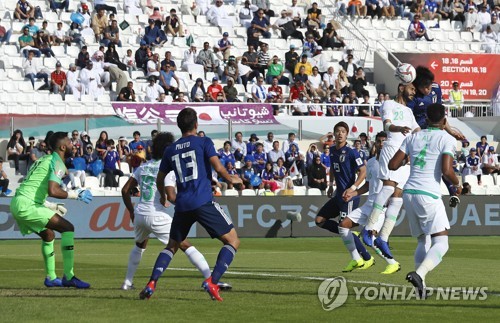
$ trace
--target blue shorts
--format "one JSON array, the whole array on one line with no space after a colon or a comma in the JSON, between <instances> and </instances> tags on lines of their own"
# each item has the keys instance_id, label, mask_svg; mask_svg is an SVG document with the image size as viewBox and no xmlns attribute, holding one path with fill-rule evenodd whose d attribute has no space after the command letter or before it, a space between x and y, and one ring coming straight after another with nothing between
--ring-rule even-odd
<instances>
[{"instance_id":1,"label":"blue shorts","mask_svg":"<svg viewBox=\"0 0 500 323\"><path fill-rule=\"evenodd\" d=\"M360 198L356 197L352 199L348 202L346 202L340 197L335 196L324 204L322 208L319 211L317 215L318 216L328 219L333 218L340 217L338 222L341 222L351 211L359 207Z\"/></svg>"},{"instance_id":2,"label":"blue shorts","mask_svg":"<svg viewBox=\"0 0 500 323\"><path fill-rule=\"evenodd\" d=\"M219 237L230 232L234 227L230 218L224 211L217 202L211 201L206 204L201 206L197 209L185 212L176 212L175 211L170 233L170 238L180 243L185 240L193 224L197 222L202 225L212 238Z\"/></svg>"}]
</instances>

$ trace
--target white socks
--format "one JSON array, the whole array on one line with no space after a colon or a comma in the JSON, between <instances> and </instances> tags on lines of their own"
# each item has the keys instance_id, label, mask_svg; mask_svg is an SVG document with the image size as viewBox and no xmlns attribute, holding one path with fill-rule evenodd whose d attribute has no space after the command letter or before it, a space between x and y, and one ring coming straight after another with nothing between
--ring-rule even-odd
<instances>
[{"instance_id":1,"label":"white socks","mask_svg":"<svg viewBox=\"0 0 500 323\"><path fill-rule=\"evenodd\" d=\"M193 246L192 246L185 250L186 257L187 256L190 261L203 275L205 279L211 276L211 273L210 268L206 260L202 254Z\"/></svg>"},{"instance_id":2,"label":"white socks","mask_svg":"<svg viewBox=\"0 0 500 323\"><path fill-rule=\"evenodd\" d=\"M138 246L134 246L134 247L131 251L129 257L128 266L125 280L125 284L129 286L133 285L133 278L137 269L138 266L142 258L143 252L144 254L145 249L139 248Z\"/></svg>"},{"instance_id":3,"label":"white socks","mask_svg":"<svg viewBox=\"0 0 500 323\"><path fill-rule=\"evenodd\" d=\"M389 199L389 204L386 211L385 216L385 220L379 234L380 238L384 241L387 242L390 235L396 223L398 215L402 207L403 203L403 199L400 197L394 197Z\"/></svg>"},{"instance_id":4,"label":"white socks","mask_svg":"<svg viewBox=\"0 0 500 323\"><path fill-rule=\"evenodd\" d=\"M383 210L384 206L388 200L392 195L396 189L393 187L388 185L384 185L381 191L377 195L373 205L373 209L368 219L366 226L365 225L366 230L373 230L377 223L379 217Z\"/></svg>"},{"instance_id":5,"label":"white socks","mask_svg":"<svg viewBox=\"0 0 500 323\"><path fill-rule=\"evenodd\" d=\"M430 248L431 244L431 240L430 236L422 235L417 238L418 242L417 247L415 251L414 257L415 265L415 271L419 267L424 260L427 253Z\"/></svg>"},{"instance_id":6,"label":"white socks","mask_svg":"<svg viewBox=\"0 0 500 323\"><path fill-rule=\"evenodd\" d=\"M351 255L351 256L353 260L357 260L361 259L361 257L358 252L350 229L346 228L343 228L339 226L339 233L342 239L344 244Z\"/></svg>"},{"instance_id":7,"label":"white socks","mask_svg":"<svg viewBox=\"0 0 500 323\"><path fill-rule=\"evenodd\" d=\"M448 236L437 236L431 238L432 244L424 259L416 271L419 276L425 281L425 276L439 264L449 248L448 240ZM420 239L419 242L420 245Z\"/></svg>"}]
</instances>

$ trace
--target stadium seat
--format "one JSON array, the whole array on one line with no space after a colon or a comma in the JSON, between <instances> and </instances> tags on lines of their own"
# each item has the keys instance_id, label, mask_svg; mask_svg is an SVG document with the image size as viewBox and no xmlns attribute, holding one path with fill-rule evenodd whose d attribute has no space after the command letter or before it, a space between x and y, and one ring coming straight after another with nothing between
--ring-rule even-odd
<instances>
[{"instance_id":1,"label":"stadium seat","mask_svg":"<svg viewBox=\"0 0 500 323\"><path fill-rule=\"evenodd\" d=\"M128 180L129 180L130 177L128 176L120 176L118 182L118 188L120 191L122 187L123 188ZM126 167L124 168L129 168L127 167Z\"/></svg>"},{"instance_id":2,"label":"stadium seat","mask_svg":"<svg viewBox=\"0 0 500 323\"><path fill-rule=\"evenodd\" d=\"M322 193L320 189L316 188L309 188L307 191L307 195L311 196L315 196L322 195Z\"/></svg>"},{"instance_id":3,"label":"stadium seat","mask_svg":"<svg viewBox=\"0 0 500 323\"><path fill-rule=\"evenodd\" d=\"M241 196L256 196L256 194L255 190L251 189L243 189L241 192Z\"/></svg>"},{"instance_id":4,"label":"stadium seat","mask_svg":"<svg viewBox=\"0 0 500 323\"><path fill-rule=\"evenodd\" d=\"M486 194L489 195L500 195L500 186L487 186L486 189Z\"/></svg>"},{"instance_id":5,"label":"stadium seat","mask_svg":"<svg viewBox=\"0 0 500 323\"><path fill-rule=\"evenodd\" d=\"M485 186L489 187L496 186L494 182L493 176L491 175L482 175L481 178L482 185Z\"/></svg>"},{"instance_id":6,"label":"stadium seat","mask_svg":"<svg viewBox=\"0 0 500 323\"><path fill-rule=\"evenodd\" d=\"M484 186L472 186L471 184L471 191L472 195L486 195L486 187Z\"/></svg>"},{"instance_id":7,"label":"stadium seat","mask_svg":"<svg viewBox=\"0 0 500 323\"><path fill-rule=\"evenodd\" d=\"M307 191L307 190L306 186L294 186L293 191L294 189L294 195L298 196L302 196L306 195Z\"/></svg>"},{"instance_id":8,"label":"stadium seat","mask_svg":"<svg viewBox=\"0 0 500 323\"><path fill-rule=\"evenodd\" d=\"M235 189L226 189L223 193L224 196L239 196L239 192Z\"/></svg>"},{"instance_id":9,"label":"stadium seat","mask_svg":"<svg viewBox=\"0 0 500 323\"><path fill-rule=\"evenodd\" d=\"M98 178L93 176L87 176L85 181L85 185L87 189L88 188L92 190L100 190L100 183Z\"/></svg>"}]
</instances>

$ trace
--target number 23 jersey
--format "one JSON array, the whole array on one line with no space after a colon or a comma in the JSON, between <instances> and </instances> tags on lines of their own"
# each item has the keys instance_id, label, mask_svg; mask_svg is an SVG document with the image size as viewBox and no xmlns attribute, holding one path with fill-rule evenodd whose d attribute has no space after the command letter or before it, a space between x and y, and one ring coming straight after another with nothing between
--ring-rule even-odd
<instances>
[{"instance_id":1,"label":"number 23 jersey","mask_svg":"<svg viewBox=\"0 0 500 323\"><path fill-rule=\"evenodd\" d=\"M175 172L177 188L176 206L175 207L176 212L184 212L196 209L205 204L213 200L211 185L212 169L209 161L211 157L218 156L212 140L208 137L188 136L181 138L167 148L164 153L160 166L160 170L166 174L173 170Z\"/></svg>"},{"instance_id":2,"label":"number 23 jersey","mask_svg":"<svg viewBox=\"0 0 500 323\"><path fill-rule=\"evenodd\" d=\"M411 109L393 100L383 102L381 109L381 113L382 121L391 120L391 123L397 126L404 126L409 127L412 131L419 127L416 121ZM401 144L406 137L400 132L387 132L388 137L384 145L388 145L396 147L396 149L401 146Z\"/></svg>"}]
</instances>

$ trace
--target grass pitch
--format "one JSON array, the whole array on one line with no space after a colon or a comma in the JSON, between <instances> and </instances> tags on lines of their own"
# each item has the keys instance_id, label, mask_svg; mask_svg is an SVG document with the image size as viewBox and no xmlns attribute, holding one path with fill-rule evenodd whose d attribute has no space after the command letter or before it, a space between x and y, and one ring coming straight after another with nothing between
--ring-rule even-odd
<instances>
[{"instance_id":1,"label":"grass pitch","mask_svg":"<svg viewBox=\"0 0 500 323\"><path fill-rule=\"evenodd\" d=\"M252 239L243 239L235 260L222 280L233 284L233 291L222 292L223 303L212 302L207 293L199 289L203 279L181 251L177 254L168 270L159 281L156 292L149 301L138 300L138 294L147 281L157 255L162 248L158 241L151 240L135 278L135 290L125 291L119 290L124 278L129 253L134 240L77 240L75 244L75 271L78 277L93 284L90 290L61 289L48 289L43 286L44 273L39 241L0 241L0 322L163 322L167 321L184 322L277 322L367 322L433 322L498 321L500 314L500 237L450 237L450 250L440 265L427 276L427 285L435 287L488 287L487 300L436 300L435 296L427 300L356 300L354 288L375 287L380 283L409 286L405 279L405 274L413 269L413 252L416 242L413 238L391 238L394 253L403 270L392 275L380 275L386 264L379 257L375 266L365 271L357 270L351 273L341 273L342 269L350 260L340 238ZM342 275L347 280L349 296L344 305L331 311L323 311L316 292L323 279ZM221 243L208 239L192 239L192 243L204 254L211 267L215 262ZM62 275L62 258L59 250L61 242L55 241L57 272Z\"/></svg>"}]
</instances>

